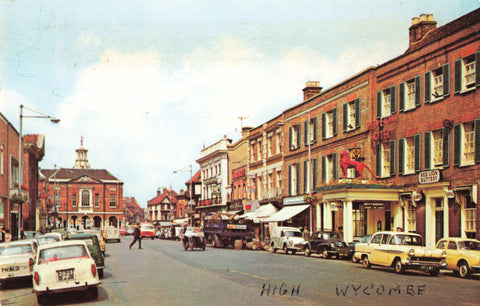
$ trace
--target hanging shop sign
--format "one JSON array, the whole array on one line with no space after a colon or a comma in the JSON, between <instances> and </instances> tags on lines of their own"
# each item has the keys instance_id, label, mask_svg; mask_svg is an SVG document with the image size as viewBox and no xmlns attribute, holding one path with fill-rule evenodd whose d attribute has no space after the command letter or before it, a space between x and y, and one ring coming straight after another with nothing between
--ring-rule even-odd
<instances>
[{"instance_id":1,"label":"hanging shop sign","mask_svg":"<svg viewBox=\"0 0 480 306\"><path fill-rule=\"evenodd\" d=\"M424 184L435 183L440 181L440 171L438 170L430 170L426 171L420 172L418 177L419 181L420 184Z\"/></svg>"}]
</instances>

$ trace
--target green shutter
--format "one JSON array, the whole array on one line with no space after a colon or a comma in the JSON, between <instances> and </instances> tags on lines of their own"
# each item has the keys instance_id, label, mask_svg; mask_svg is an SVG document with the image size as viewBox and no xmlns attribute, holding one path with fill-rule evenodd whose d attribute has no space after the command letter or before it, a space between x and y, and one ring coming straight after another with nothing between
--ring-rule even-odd
<instances>
[{"instance_id":1,"label":"green shutter","mask_svg":"<svg viewBox=\"0 0 480 306\"><path fill-rule=\"evenodd\" d=\"M300 192L300 163L297 163L296 166L296 194L299 194Z\"/></svg>"},{"instance_id":2,"label":"green shutter","mask_svg":"<svg viewBox=\"0 0 480 306\"><path fill-rule=\"evenodd\" d=\"M475 84L478 88L480 85L480 52L476 52L475 55L475 75L476 81L475 79Z\"/></svg>"},{"instance_id":3,"label":"green shutter","mask_svg":"<svg viewBox=\"0 0 480 306\"><path fill-rule=\"evenodd\" d=\"M449 63L448 63L444 65L443 66L443 73L442 71L443 79L443 94L445 97L449 96L450 90L450 76Z\"/></svg>"},{"instance_id":4,"label":"green shutter","mask_svg":"<svg viewBox=\"0 0 480 306\"><path fill-rule=\"evenodd\" d=\"M314 192L316 188L317 184L317 160L316 158L312 160L312 183L311 190Z\"/></svg>"},{"instance_id":5,"label":"green shutter","mask_svg":"<svg viewBox=\"0 0 480 306\"><path fill-rule=\"evenodd\" d=\"M461 68L462 70L462 59L459 59L454 62L454 93L456 94L460 92L461 91L462 81L461 82L462 73Z\"/></svg>"},{"instance_id":6,"label":"green shutter","mask_svg":"<svg viewBox=\"0 0 480 306\"><path fill-rule=\"evenodd\" d=\"M317 140L317 120L318 122L317 118L319 117L314 117L313 126L313 139L315 143Z\"/></svg>"},{"instance_id":7,"label":"green shutter","mask_svg":"<svg viewBox=\"0 0 480 306\"><path fill-rule=\"evenodd\" d=\"M293 127L289 127L289 150L292 150L293 142Z\"/></svg>"},{"instance_id":8,"label":"green shutter","mask_svg":"<svg viewBox=\"0 0 480 306\"><path fill-rule=\"evenodd\" d=\"M425 73L424 79L425 85L424 83L425 91L425 98L424 96L425 103L429 103L431 98L431 72L429 71Z\"/></svg>"},{"instance_id":9,"label":"green shutter","mask_svg":"<svg viewBox=\"0 0 480 306\"><path fill-rule=\"evenodd\" d=\"M421 105L421 76L416 76L415 79L415 106L418 107Z\"/></svg>"},{"instance_id":10,"label":"green shutter","mask_svg":"<svg viewBox=\"0 0 480 306\"><path fill-rule=\"evenodd\" d=\"M401 176L402 175L404 174L405 160L404 162L405 154L405 140L406 139L403 138L399 139L398 150L399 150L398 155L399 164L398 167L398 172Z\"/></svg>"},{"instance_id":11,"label":"green shutter","mask_svg":"<svg viewBox=\"0 0 480 306\"><path fill-rule=\"evenodd\" d=\"M307 147L308 144L310 131L309 128L309 124L308 120L304 122L304 142Z\"/></svg>"},{"instance_id":12,"label":"green shutter","mask_svg":"<svg viewBox=\"0 0 480 306\"><path fill-rule=\"evenodd\" d=\"M332 155L333 173L333 179L336 180L338 179L338 172L337 157L337 153L333 153Z\"/></svg>"},{"instance_id":13,"label":"green shutter","mask_svg":"<svg viewBox=\"0 0 480 306\"><path fill-rule=\"evenodd\" d=\"M480 163L480 119L476 119L474 122L474 157L475 163Z\"/></svg>"},{"instance_id":14,"label":"green shutter","mask_svg":"<svg viewBox=\"0 0 480 306\"><path fill-rule=\"evenodd\" d=\"M415 172L420 172L421 166L421 134L418 134L414 136L415 157Z\"/></svg>"},{"instance_id":15,"label":"green shutter","mask_svg":"<svg viewBox=\"0 0 480 306\"><path fill-rule=\"evenodd\" d=\"M443 166L444 168L448 168L449 166L449 148L450 144L449 139L450 135L449 134L449 129L444 128L442 129L443 147Z\"/></svg>"},{"instance_id":16,"label":"green shutter","mask_svg":"<svg viewBox=\"0 0 480 306\"><path fill-rule=\"evenodd\" d=\"M289 195L292 195L293 190L292 181L292 165L289 165L288 180L289 191Z\"/></svg>"},{"instance_id":17,"label":"green shutter","mask_svg":"<svg viewBox=\"0 0 480 306\"><path fill-rule=\"evenodd\" d=\"M403 81L399 86L399 111L402 112L405 110L405 84Z\"/></svg>"},{"instance_id":18,"label":"green shutter","mask_svg":"<svg viewBox=\"0 0 480 306\"><path fill-rule=\"evenodd\" d=\"M390 88L391 102L391 114L395 114L396 112L396 86L394 85Z\"/></svg>"},{"instance_id":19,"label":"green shutter","mask_svg":"<svg viewBox=\"0 0 480 306\"><path fill-rule=\"evenodd\" d=\"M456 124L454 127L454 149L453 164L454 166L458 166L460 165L461 157L461 124Z\"/></svg>"},{"instance_id":20,"label":"green shutter","mask_svg":"<svg viewBox=\"0 0 480 306\"><path fill-rule=\"evenodd\" d=\"M308 162L306 159L304 162L303 181L303 189L304 193L307 193L308 177Z\"/></svg>"},{"instance_id":21,"label":"green shutter","mask_svg":"<svg viewBox=\"0 0 480 306\"><path fill-rule=\"evenodd\" d=\"M322 140L325 140L326 136L326 113L322 113Z\"/></svg>"},{"instance_id":22,"label":"green shutter","mask_svg":"<svg viewBox=\"0 0 480 306\"><path fill-rule=\"evenodd\" d=\"M344 133L347 132L348 126L348 122L347 118L348 114L348 103L344 103L346 104L343 104L343 131Z\"/></svg>"},{"instance_id":23,"label":"green shutter","mask_svg":"<svg viewBox=\"0 0 480 306\"><path fill-rule=\"evenodd\" d=\"M381 169L382 168L381 161L381 146L382 145L378 144L376 146L376 175L377 177L381 177L382 176Z\"/></svg>"},{"instance_id":24,"label":"green shutter","mask_svg":"<svg viewBox=\"0 0 480 306\"><path fill-rule=\"evenodd\" d=\"M360 112L360 98L356 99L354 103L355 103L355 128L359 128L360 126L361 115Z\"/></svg>"},{"instance_id":25,"label":"green shutter","mask_svg":"<svg viewBox=\"0 0 480 306\"><path fill-rule=\"evenodd\" d=\"M326 156L322 156L322 181L323 183L327 183L326 172L327 174L326 170L327 162L327 158Z\"/></svg>"},{"instance_id":26,"label":"green shutter","mask_svg":"<svg viewBox=\"0 0 480 306\"><path fill-rule=\"evenodd\" d=\"M299 122L297 125L297 148L300 148L301 138L301 125Z\"/></svg>"},{"instance_id":27,"label":"green shutter","mask_svg":"<svg viewBox=\"0 0 480 306\"><path fill-rule=\"evenodd\" d=\"M392 140L390 143L390 176L395 176L396 170L396 166L395 168L396 162L395 154L396 152L396 145L395 140Z\"/></svg>"},{"instance_id":28,"label":"green shutter","mask_svg":"<svg viewBox=\"0 0 480 306\"><path fill-rule=\"evenodd\" d=\"M424 166L425 170L430 170L431 166L431 138L432 133L430 132L425 132L424 135Z\"/></svg>"},{"instance_id":29,"label":"green shutter","mask_svg":"<svg viewBox=\"0 0 480 306\"><path fill-rule=\"evenodd\" d=\"M337 134L337 108L334 108L332 111L333 130L333 136L336 136Z\"/></svg>"},{"instance_id":30,"label":"green shutter","mask_svg":"<svg viewBox=\"0 0 480 306\"><path fill-rule=\"evenodd\" d=\"M382 93L383 92L379 91L376 96L376 118L379 119L381 118L381 111L382 107L381 103L382 97Z\"/></svg>"}]
</instances>

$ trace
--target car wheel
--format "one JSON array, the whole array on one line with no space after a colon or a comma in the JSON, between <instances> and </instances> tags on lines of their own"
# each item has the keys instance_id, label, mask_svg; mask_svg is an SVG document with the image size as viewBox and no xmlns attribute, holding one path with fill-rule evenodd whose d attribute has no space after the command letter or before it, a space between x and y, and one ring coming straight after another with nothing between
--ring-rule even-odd
<instances>
[{"instance_id":1,"label":"car wheel","mask_svg":"<svg viewBox=\"0 0 480 306\"><path fill-rule=\"evenodd\" d=\"M104 273L103 269L99 269L98 271L99 279L102 279L104 275Z\"/></svg>"},{"instance_id":2,"label":"car wheel","mask_svg":"<svg viewBox=\"0 0 480 306\"><path fill-rule=\"evenodd\" d=\"M48 295L46 294L40 294L38 295L37 296L37 300L38 304L43 305L47 305L48 303Z\"/></svg>"},{"instance_id":3,"label":"car wheel","mask_svg":"<svg viewBox=\"0 0 480 306\"><path fill-rule=\"evenodd\" d=\"M459 269L459 276L462 278L470 278L471 273L468 264L465 262L461 262L458 267Z\"/></svg>"},{"instance_id":4,"label":"car wheel","mask_svg":"<svg viewBox=\"0 0 480 306\"><path fill-rule=\"evenodd\" d=\"M312 254L311 253L310 247L307 246L304 251L304 255L308 257Z\"/></svg>"},{"instance_id":5,"label":"car wheel","mask_svg":"<svg viewBox=\"0 0 480 306\"><path fill-rule=\"evenodd\" d=\"M87 289L87 295L89 298L90 299L97 299L98 297L98 287L92 287Z\"/></svg>"},{"instance_id":6,"label":"car wheel","mask_svg":"<svg viewBox=\"0 0 480 306\"><path fill-rule=\"evenodd\" d=\"M368 256L365 256L362 260L362 264L363 268L369 269L371 268L371 264L369 260Z\"/></svg>"},{"instance_id":7,"label":"car wheel","mask_svg":"<svg viewBox=\"0 0 480 306\"><path fill-rule=\"evenodd\" d=\"M429 270L429 274L432 276L438 276L440 271L440 268L433 268L430 272Z\"/></svg>"},{"instance_id":8,"label":"car wheel","mask_svg":"<svg viewBox=\"0 0 480 306\"><path fill-rule=\"evenodd\" d=\"M284 254L288 254L288 249L286 244L284 244L282 249L284 249L282 250L286 253Z\"/></svg>"},{"instance_id":9,"label":"car wheel","mask_svg":"<svg viewBox=\"0 0 480 306\"><path fill-rule=\"evenodd\" d=\"M397 259L394 264L394 271L399 274L402 274L405 270L405 268L403 264L402 264L400 259Z\"/></svg>"},{"instance_id":10,"label":"car wheel","mask_svg":"<svg viewBox=\"0 0 480 306\"><path fill-rule=\"evenodd\" d=\"M271 245L271 249L274 254L277 250L274 246L274 244L272 241Z\"/></svg>"},{"instance_id":11,"label":"car wheel","mask_svg":"<svg viewBox=\"0 0 480 306\"><path fill-rule=\"evenodd\" d=\"M322 253L322 257L326 259L328 259L330 256L330 254L329 254L327 249L324 249Z\"/></svg>"},{"instance_id":12,"label":"car wheel","mask_svg":"<svg viewBox=\"0 0 480 306\"><path fill-rule=\"evenodd\" d=\"M292 250L291 252L293 256L294 255L296 254L296 250Z\"/></svg>"}]
</instances>

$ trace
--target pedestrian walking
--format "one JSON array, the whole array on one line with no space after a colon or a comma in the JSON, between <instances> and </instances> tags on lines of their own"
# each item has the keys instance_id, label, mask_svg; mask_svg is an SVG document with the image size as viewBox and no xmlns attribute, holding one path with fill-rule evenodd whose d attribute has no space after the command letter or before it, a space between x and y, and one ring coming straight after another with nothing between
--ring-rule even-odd
<instances>
[{"instance_id":1,"label":"pedestrian walking","mask_svg":"<svg viewBox=\"0 0 480 306\"><path fill-rule=\"evenodd\" d=\"M141 244L141 238L140 225L138 222L137 225L134 230L134 239L131 244L130 243L129 249L131 249L133 245L134 245L136 241L138 241L139 247L139 249L142 249Z\"/></svg>"},{"instance_id":2,"label":"pedestrian walking","mask_svg":"<svg viewBox=\"0 0 480 306\"><path fill-rule=\"evenodd\" d=\"M310 231L309 233L308 229L306 225L304 228L303 234L303 238L305 241L309 241L310 239Z\"/></svg>"}]
</instances>

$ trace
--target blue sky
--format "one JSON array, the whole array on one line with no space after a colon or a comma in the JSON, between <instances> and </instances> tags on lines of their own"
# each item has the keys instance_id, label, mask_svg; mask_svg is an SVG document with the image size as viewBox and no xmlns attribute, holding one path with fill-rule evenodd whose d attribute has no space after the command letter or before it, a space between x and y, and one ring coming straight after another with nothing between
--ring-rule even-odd
<instances>
[{"instance_id":1,"label":"blue sky","mask_svg":"<svg viewBox=\"0 0 480 306\"><path fill-rule=\"evenodd\" d=\"M189 172L172 173L191 164L196 171L201 149L226 135L235 141L240 138L240 116L245 117L244 126L257 126L301 102L305 81L319 81L322 87L327 88L370 66L375 66L403 53L408 48L408 30L412 18L424 13L432 14L439 27L479 7L479 0L417 1L307 1L201 1L118 1L19 0L0 2L0 111L18 128L19 104L62 119L59 125L51 125L48 120L24 119L24 133L46 134L46 154L39 166L72 168L82 135L92 168L106 169L125 182L123 195L136 197L142 207L146 207L146 201L155 196L157 188L172 186L177 192L189 178Z\"/></svg>"}]
</instances>

